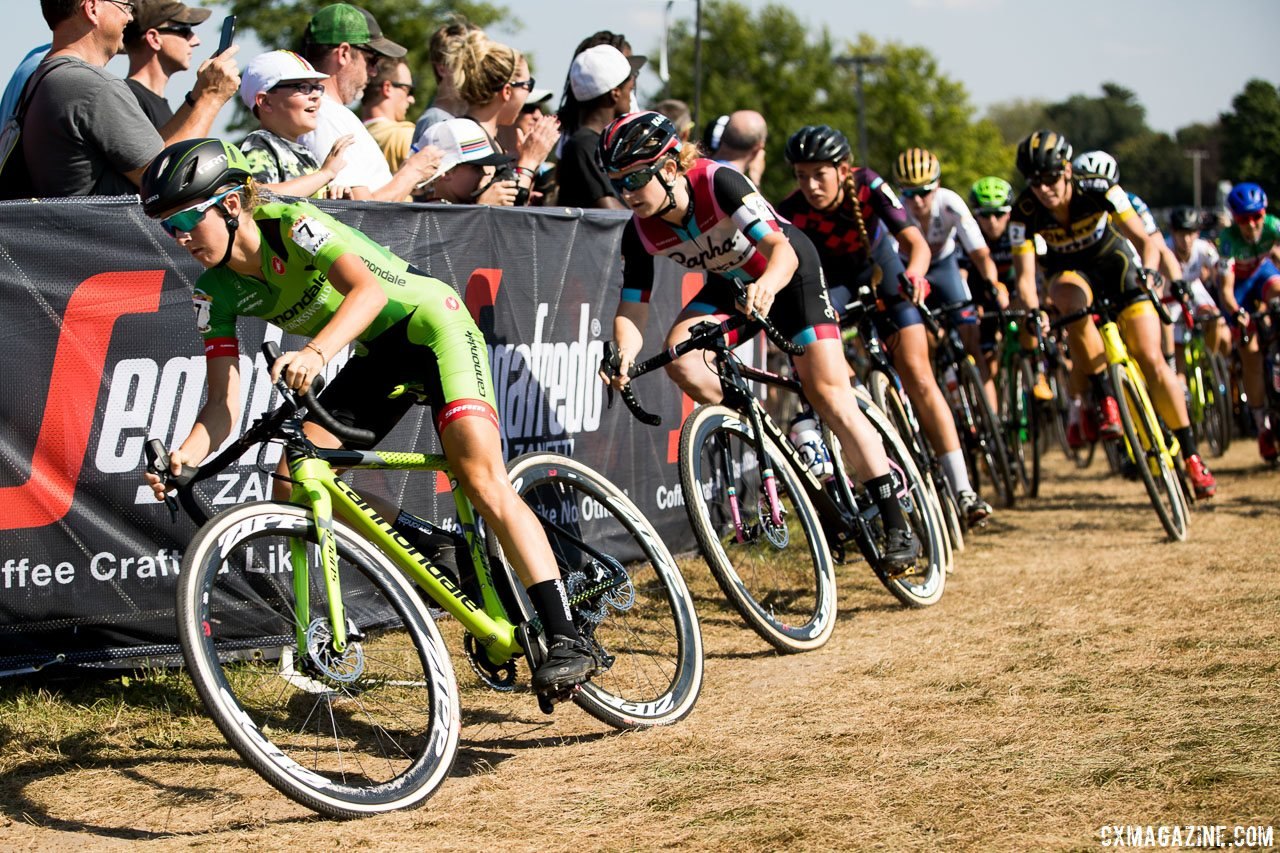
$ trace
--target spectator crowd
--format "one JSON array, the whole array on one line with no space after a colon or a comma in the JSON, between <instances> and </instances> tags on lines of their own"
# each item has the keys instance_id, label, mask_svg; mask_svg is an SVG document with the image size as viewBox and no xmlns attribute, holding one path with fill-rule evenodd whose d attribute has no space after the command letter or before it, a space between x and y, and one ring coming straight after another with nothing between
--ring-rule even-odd
<instances>
[{"instance_id":1,"label":"spectator crowd","mask_svg":"<svg viewBox=\"0 0 1280 853\"><path fill-rule=\"evenodd\" d=\"M258 126L239 142L259 184L279 194L303 197L498 205L550 205L607 208L624 207L602 168L597 150L601 132L614 118L638 110L635 77L645 63L622 35L602 30L579 43L559 100L551 88L538 88L525 55L455 14L435 31L428 48L434 98L419 110L406 48L389 38L369 10L339 2L321 7L289 45L246 59L235 45L198 65L190 92L170 92L171 77L192 67L194 51L209 35L211 10L172 0L41 0L41 11L51 31L51 43L31 50L15 71L0 102L0 123L13 123L21 133L0 175L0 198L136 194L143 171L170 143L210 136L215 122L237 95ZM764 122L758 113L735 113L720 126L728 163L754 177L763 169ZM686 139L693 128L687 105L669 99L653 106L671 118ZM128 77L120 79L105 68L117 53L128 56Z\"/></svg>"}]
</instances>

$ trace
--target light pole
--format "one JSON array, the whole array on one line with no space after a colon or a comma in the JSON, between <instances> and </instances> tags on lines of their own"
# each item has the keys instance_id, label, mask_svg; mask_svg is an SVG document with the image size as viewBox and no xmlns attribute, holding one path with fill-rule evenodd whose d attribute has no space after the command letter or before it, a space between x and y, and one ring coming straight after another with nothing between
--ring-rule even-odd
<instances>
[{"instance_id":1,"label":"light pole","mask_svg":"<svg viewBox=\"0 0 1280 853\"><path fill-rule=\"evenodd\" d=\"M1201 209L1201 161L1209 156L1209 151L1201 149L1192 149L1185 151L1183 155L1193 160L1193 191L1194 205L1197 210Z\"/></svg>"},{"instance_id":2,"label":"light pole","mask_svg":"<svg viewBox=\"0 0 1280 853\"><path fill-rule=\"evenodd\" d=\"M885 64L887 60L884 55L876 54L866 54L835 57L834 64L844 67L853 67L855 72L855 91L857 111L859 156L859 165L868 166L868 144L865 112L864 85L864 67L869 66L876 66Z\"/></svg>"}]
</instances>

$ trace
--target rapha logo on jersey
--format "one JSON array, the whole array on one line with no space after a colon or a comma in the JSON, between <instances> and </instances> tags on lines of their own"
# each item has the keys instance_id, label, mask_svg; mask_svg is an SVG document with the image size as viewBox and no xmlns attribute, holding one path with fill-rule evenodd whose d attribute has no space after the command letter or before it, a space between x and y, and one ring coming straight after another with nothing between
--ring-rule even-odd
<instances>
[{"instance_id":1,"label":"rapha logo on jersey","mask_svg":"<svg viewBox=\"0 0 1280 853\"><path fill-rule=\"evenodd\" d=\"M604 353L604 342L599 339L599 323L592 324L589 304L580 304L576 339L570 342L546 340L550 305L540 302L536 310L533 335L530 343L489 346L489 358L505 453L514 454L535 450L552 450L572 455L577 434L599 430L604 400L604 387L595 374ZM560 309L557 316L564 317L570 312Z\"/></svg>"},{"instance_id":2,"label":"rapha logo on jersey","mask_svg":"<svg viewBox=\"0 0 1280 853\"><path fill-rule=\"evenodd\" d=\"M446 298L444 303L446 308L451 311L459 310L461 306L457 298L451 295Z\"/></svg>"},{"instance_id":3,"label":"rapha logo on jersey","mask_svg":"<svg viewBox=\"0 0 1280 853\"><path fill-rule=\"evenodd\" d=\"M276 275L284 275L286 268L284 262L278 257L272 257L271 262L271 266Z\"/></svg>"}]
</instances>

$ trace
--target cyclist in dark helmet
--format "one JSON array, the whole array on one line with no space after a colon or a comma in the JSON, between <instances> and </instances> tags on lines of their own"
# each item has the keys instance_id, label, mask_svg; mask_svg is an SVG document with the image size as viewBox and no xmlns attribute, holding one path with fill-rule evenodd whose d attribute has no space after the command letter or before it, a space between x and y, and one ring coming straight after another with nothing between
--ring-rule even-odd
<instances>
[{"instance_id":1,"label":"cyclist in dark helmet","mask_svg":"<svg viewBox=\"0 0 1280 853\"><path fill-rule=\"evenodd\" d=\"M385 436L413 404L412 395L388 396L397 385L421 381L433 408L437 433L461 487L496 533L527 589L548 635L551 655L533 675L535 689L559 692L589 678L598 666L573 624L556 564L539 521L512 488L505 469L484 338L451 286L426 275L385 248L308 203L260 195L246 158L238 148L214 138L182 142L164 149L144 174L141 186L144 210L206 269L194 287L197 328L205 340L208 397L188 437L169 453L175 474L183 463L196 466L225 440L240 418L240 363L236 328L238 316L267 319L290 333L310 338L301 349L284 353L271 368L272 381L282 377L290 387L304 394L332 357L354 343L358 349L324 389L320 400L340 421ZM420 520L386 503L376 506L414 545L422 543ZM339 447L340 440L310 420L303 429L318 447ZM159 500L165 493L161 479L146 475ZM288 498L287 480L276 479L277 499Z\"/></svg>"},{"instance_id":2,"label":"cyclist in dark helmet","mask_svg":"<svg viewBox=\"0 0 1280 853\"><path fill-rule=\"evenodd\" d=\"M1127 347L1142 369L1159 414L1175 433L1198 497L1209 498L1216 492L1216 480L1196 450L1184 396L1175 373L1166 360L1161 347L1161 323L1149 296L1140 296L1142 267L1155 268L1161 261L1160 242L1149 237L1123 188L1103 176L1087 175L1075 180L1070 141L1052 130L1038 130L1020 142L1015 160L1028 185L1015 200L1009 228L1019 288L1033 286L1038 259L1031 239L1038 233L1048 246L1043 261L1047 271L1050 300L1064 315L1080 311L1101 294L1117 300L1133 299L1121 313L1121 326ZM1068 438L1077 442L1095 436L1115 440L1122 435L1119 406L1108 378L1101 335L1088 316L1068 326L1074 386L1091 388L1097 408L1096 423L1085 419Z\"/></svg>"},{"instance_id":3,"label":"cyclist in dark helmet","mask_svg":"<svg viewBox=\"0 0 1280 853\"><path fill-rule=\"evenodd\" d=\"M612 330L622 358L620 375L611 380L617 388L625 385L627 371L642 347L656 256L672 257L689 269L706 272L706 283L679 315L666 337L668 347L687 338L691 327L712 317L721 320L738 310L766 315L782 333L806 349L794 359L796 373L813 408L838 436L850 464L878 504L886 528L885 562L904 570L914 563L921 549L894 493L893 476L878 434L859 410L845 365L836 314L832 309L817 255L807 237L778 216L747 177L729 167L699 157L697 147L681 143L671 122L656 112L640 112L621 117L607 126L600 140L600 158L617 192L633 214L622 236L623 276L622 291ZM668 374L691 397L706 404L722 399L719 378L698 351L675 360L667 368ZM745 291L745 303L738 303L739 291Z\"/></svg>"},{"instance_id":4,"label":"cyclist in dark helmet","mask_svg":"<svg viewBox=\"0 0 1280 853\"><path fill-rule=\"evenodd\" d=\"M945 475L970 525L980 524L992 514L992 507L978 495L971 482L952 413L932 371L925 328L915 304L928 297L928 283L924 275L931 262L928 244L887 183L872 170L851 164L849 142L843 133L825 124L802 127L788 139L784 153L794 172L798 189L780 203L778 211L811 239L816 248L837 309L843 308L860 286L871 286L886 308L875 315L878 331L886 340L908 396L921 421L921 427L938 456ZM898 276L904 272L915 285L909 299L902 296ZM905 267L898 253L900 247L907 258Z\"/></svg>"}]
</instances>

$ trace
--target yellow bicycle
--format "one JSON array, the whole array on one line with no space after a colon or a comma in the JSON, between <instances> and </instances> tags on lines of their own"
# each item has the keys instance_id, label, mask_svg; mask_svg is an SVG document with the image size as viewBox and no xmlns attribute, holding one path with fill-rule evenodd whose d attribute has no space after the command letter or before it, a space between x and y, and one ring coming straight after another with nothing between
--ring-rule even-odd
<instances>
[{"instance_id":1,"label":"yellow bicycle","mask_svg":"<svg viewBox=\"0 0 1280 853\"><path fill-rule=\"evenodd\" d=\"M1055 327L1065 326L1093 314L1103 341L1108 374L1117 397L1123 429L1123 449L1144 484L1157 515L1171 541L1184 541L1188 538L1189 506L1193 499L1181 471L1180 447L1175 436L1160 421L1150 398L1145 380L1138 365L1129 354L1120 332L1118 316L1128 306L1150 296L1145 288L1124 296L1114 302L1100 295L1089 308L1062 317L1053 323ZM1153 300L1164 322L1170 322L1158 300Z\"/></svg>"}]
</instances>

